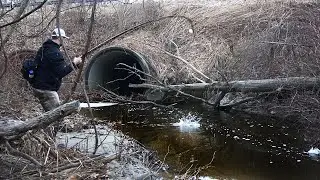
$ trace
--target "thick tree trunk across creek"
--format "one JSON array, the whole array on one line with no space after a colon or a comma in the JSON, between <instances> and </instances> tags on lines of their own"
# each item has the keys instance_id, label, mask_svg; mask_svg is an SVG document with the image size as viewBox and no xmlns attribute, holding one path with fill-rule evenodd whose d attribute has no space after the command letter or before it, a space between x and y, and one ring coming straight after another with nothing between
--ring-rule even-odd
<instances>
[{"instance_id":1,"label":"thick tree trunk across creek","mask_svg":"<svg viewBox=\"0 0 320 180\"><path fill-rule=\"evenodd\" d=\"M273 91L279 89L303 89L307 90L318 89L320 85L320 78L304 77L289 77L287 78L271 79L253 80L235 81L225 82L221 82L217 81L210 83L199 83L191 84L171 85L165 86L167 87L162 86L147 84L130 84L129 87L136 88L141 88L156 89L167 92L168 91L173 91L178 90L182 91L197 90L211 89L228 92L264 92Z\"/></svg>"},{"instance_id":2,"label":"thick tree trunk across creek","mask_svg":"<svg viewBox=\"0 0 320 180\"><path fill-rule=\"evenodd\" d=\"M245 93L252 92L266 92L264 93L273 92L280 92L284 90L288 91L293 90L312 90L319 89L320 83L320 78L314 77L289 77L287 78L270 79L254 80L232 81L228 82L221 82L217 81L209 83L202 83L188 84L174 85L162 86L150 84L130 84L129 87L134 88L144 88L148 89L145 93L145 99L152 101L160 101L166 99L170 99L170 96L177 97L177 92L181 92L185 93L190 94L192 98L206 102L216 107L221 107L220 102L228 92L241 92ZM250 98L243 97L237 102L227 102L228 106L232 106L242 104L243 102L247 102L255 98L250 97ZM210 99L206 100L198 97L204 97L204 92L208 92L214 96L210 97L206 97ZM212 91L219 92L218 96L211 93Z\"/></svg>"},{"instance_id":3,"label":"thick tree trunk across creek","mask_svg":"<svg viewBox=\"0 0 320 180\"><path fill-rule=\"evenodd\" d=\"M11 136L16 135L27 132L29 130L41 127L45 127L54 122L57 121L61 120L62 118L80 110L80 102L78 101L72 101L72 102L64 104L58 107L39 116L29 120L24 121L5 118L0 118L0 137L7 136Z\"/></svg>"}]
</instances>

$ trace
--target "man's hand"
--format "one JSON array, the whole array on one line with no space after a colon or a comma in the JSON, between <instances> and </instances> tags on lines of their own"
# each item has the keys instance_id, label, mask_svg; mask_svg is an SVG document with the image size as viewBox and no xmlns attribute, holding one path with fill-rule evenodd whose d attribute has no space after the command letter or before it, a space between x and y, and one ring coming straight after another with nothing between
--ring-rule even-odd
<instances>
[{"instance_id":1,"label":"man's hand","mask_svg":"<svg viewBox=\"0 0 320 180\"><path fill-rule=\"evenodd\" d=\"M82 61L81 57L76 57L73 59L73 63L76 65L79 65Z\"/></svg>"}]
</instances>

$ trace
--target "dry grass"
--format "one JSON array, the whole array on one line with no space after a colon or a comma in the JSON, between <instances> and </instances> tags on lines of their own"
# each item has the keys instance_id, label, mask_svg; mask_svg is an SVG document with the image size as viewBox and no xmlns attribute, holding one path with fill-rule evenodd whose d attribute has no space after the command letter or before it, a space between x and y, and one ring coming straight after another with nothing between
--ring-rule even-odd
<instances>
[{"instance_id":1,"label":"dry grass","mask_svg":"<svg viewBox=\"0 0 320 180\"><path fill-rule=\"evenodd\" d=\"M257 0L237 1L229 1L199 1L195 3L191 1L166 1L162 2L148 1L143 4L136 3L132 4L108 4L99 6L96 16L95 30L92 46L99 44L104 40L122 31L140 23L167 15L183 15L191 18L194 23L194 35L188 32L191 26L186 20L179 18L174 18L156 23L129 34L105 46L118 46L127 47L145 55L161 81L169 84L190 83L198 81L194 72L179 60L167 55L164 51L168 51L185 59L206 75L215 80L235 80L272 78L294 76L319 76L319 42L320 35L319 30L320 18L319 3L310 0L256 1ZM20 23L20 27L16 29L14 37L9 42L6 47L8 53L21 49L36 49L46 37L54 26L52 22L46 30L48 23L54 15L54 7L47 6ZM89 24L90 6L72 7L65 5L62 14L61 24L72 38L66 45L69 56L75 56L81 54L83 50ZM17 61L10 61L10 70L5 79L11 82L13 77L19 77ZM10 90L15 89L8 85Z\"/></svg>"},{"instance_id":2,"label":"dry grass","mask_svg":"<svg viewBox=\"0 0 320 180\"><path fill-rule=\"evenodd\" d=\"M164 51L172 51L173 42L177 45L180 56L185 59L211 78L220 80L255 79L295 76L317 76L318 72L319 50L319 30L317 26L319 18L318 4L305 1L271 1L265 2L251 0L242 2L236 1L224 1L201 3L182 3L176 2L174 6L163 3L148 1L143 8L142 4L124 5L119 4L100 6L98 10L94 35L93 46L114 35L139 23L158 18L165 15L184 15L191 18L194 22L195 34L188 33L190 26L187 21L180 18L162 21L130 34L125 37L114 42L110 45L128 47L147 56L151 63L155 66L161 80L169 83L194 82L193 72L179 61L165 54ZM72 56L81 54L83 49L89 21L90 8L86 6L75 8L65 7L62 16L62 25L72 38L67 44L68 53ZM33 35L42 30L43 26L37 26L43 19L48 22L54 14L52 7L46 7L46 9L22 22L21 27L16 33L18 38L13 38L7 46L10 50L26 48L36 49L49 33L48 29L38 37L28 38L27 35ZM50 24L51 30L54 24Z\"/></svg>"},{"instance_id":3,"label":"dry grass","mask_svg":"<svg viewBox=\"0 0 320 180\"><path fill-rule=\"evenodd\" d=\"M206 75L215 80L237 80L273 78L295 76L302 76L317 77L320 73L320 56L319 52L320 36L320 6L319 1L305 0L285 0L281 1L271 0L265 1L251 0L207 1L203 0L198 2L188 1L145 1L144 5L139 3L129 4L110 4L100 5L97 12L92 47L114 35L137 24L168 15L183 15L192 19L194 23L194 34L188 33L191 26L186 20L179 18L174 18L156 23L126 35L105 46L118 46L130 48L146 56L150 64L156 72L158 78L165 83L174 84L198 82L195 73L183 63L164 52L167 51L180 56ZM8 54L16 50L25 49L36 49L46 37L54 26L53 22L46 28L48 23L54 15L54 7L47 6L21 22L5 48ZM76 7L64 6L61 18L61 25L72 38L66 45L69 55L74 56L81 54L84 48L87 30L89 25L90 7L86 6ZM260 107L270 113L274 107L287 113L297 112L309 122L317 122L318 108L313 102L319 102L318 93L300 92L296 95L294 91L285 102L271 101L273 105L266 105L260 102L254 107ZM0 89L10 94L21 94L21 85L15 81L20 81L18 61L9 61L10 70L2 80L3 85ZM3 66L3 61L0 61L0 71ZM305 106L312 112L306 111ZM10 20L9 15L6 20Z\"/></svg>"},{"instance_id":4,"label":"dry grass","mask_svg":"<svg viewBox=\"0 0 320 180\"><path fill-rule=\"evenodd\" d=\"M319 53L317 49L319 45L319 30L316 24L319 24L318 9L319 5L310 3L306 4L301 4L294 2L287 3L283 2L279 3L270 2L266 3L260 3L237 4L219 7L202 6L192 7L182 7L174 13L185 15L195 20L195 28L196 36L194 40L190 42L190 35L186 36L181 29L174 33L165 33L163 37L167 37L168 34L174 34L173 38L180 47L180 54L195 65L207 75L221 80L222 77L216 73L217 70L229 80L244 79L255 79L270 78L292 76L315 76L319 73L318 70ZM173 21L169 26L173 24L180 24Z\"/></svg>"}]
</instances>

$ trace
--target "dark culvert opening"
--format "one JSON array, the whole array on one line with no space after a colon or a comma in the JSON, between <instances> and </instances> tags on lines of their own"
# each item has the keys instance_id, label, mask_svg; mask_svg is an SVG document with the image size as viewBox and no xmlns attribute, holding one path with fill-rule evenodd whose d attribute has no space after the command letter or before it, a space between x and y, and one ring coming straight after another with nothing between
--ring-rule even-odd
<instances>
[{"instance_id":1,"label":"dark culvert opening","mask_svg":"<svg viewBox=\"0 0 320 180\"><path fill-rule=\"evenodd\" d=\"M110 47L99 52L94 56L93 56L88 65L85 72L85 79L86 85L89 90L110 90L118 95L129 96L135 93L143 93L144 89L130 88L127 86L130 84L139 84L144 83L146 77L144 73L149 73L149 67L146 61L143 56L138 53L128 49L119 47ZM132 68L135 68L143 72L136 71ZM125 67L130 66L131 68Z\"/></svg>"}]
</instances>

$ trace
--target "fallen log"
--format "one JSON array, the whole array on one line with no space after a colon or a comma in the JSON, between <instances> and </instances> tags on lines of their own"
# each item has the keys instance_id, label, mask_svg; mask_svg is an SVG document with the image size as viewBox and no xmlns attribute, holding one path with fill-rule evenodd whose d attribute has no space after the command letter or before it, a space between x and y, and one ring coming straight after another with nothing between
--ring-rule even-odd
<instances>
[{"instance_id":1,"label":"fallen log","mask_svg":"<svg viewBox=\"0 0 320 180\"><path fill-rule=\"evenodd\" d=\"M1 118L0 116L0 137L7 136L11 136L16 135L27 132L27 131L41 127L45 127L56 121L60 120L64 117L69 115L75 112L79 112L80 110L80 102L78 101L72 101L72 102L64 104L35 118L28 120L24 121L18 120L14 120L6 118Z\"/></svg>"},{"instance_id":2,"label":"fallen log","mask_svg":"<svg viewBox=\"0 0 320 180\"><path fill-rule=\"evenodd\" d=\"M217 81L210 83L202 83L188 84L174 85L162 86L150 84L130 84L129 87L132 88L146 88L145 95L144 93L146 99L152 101L161 101L170 99L178 97L178 95L183 96L190 97L198 101L204 102L207 104L212 105L216 108L231 108L239 105L249 101L257 98L246 98L246 100L232 104L220 106L220 102L228 92L240 92L245 93L249 92L262 93L279 92L294 90L316 90L320 88L320 78L316 77L290 77L286 78L270 79L254 80L239 81L221 82ZM212 97L208 97L208 92L216 92ZM201 97L209 98L209 100L202 98Z\"/></svg>"},{"instance_id":3,"label":"fallen log","mask_svg":"<svg viewBox=\"0 0 320 180\"><path fill-rule=\"evenodd\" d=\"M203 90L210 89L227 92L265 92L274 91L278 89L284 90L285 89L302 89L306 90L319 89L320 85L320 78L314 77L290 77L286 78L270 79L255 80L235 81L225 82L221 82L217 81L210 83L199 83L191 84L173 85L169 85L165 87L151 84L130 84L129 87L132 88L139 88L156 89L164 92L168 92L177 90L185 92L196 90Z\"/></svg>"}]
</instances>

